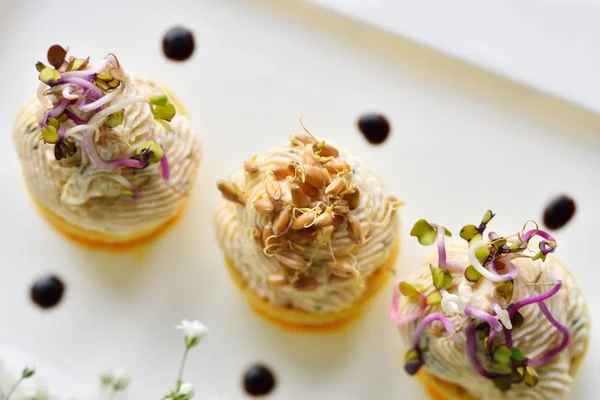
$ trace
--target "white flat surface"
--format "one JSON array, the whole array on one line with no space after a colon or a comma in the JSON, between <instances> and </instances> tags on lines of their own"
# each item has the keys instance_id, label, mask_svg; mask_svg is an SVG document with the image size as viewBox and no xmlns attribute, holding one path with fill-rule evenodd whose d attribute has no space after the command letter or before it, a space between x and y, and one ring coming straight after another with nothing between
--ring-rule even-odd
<instances>
[{"instance_id":1,"label":"white flat surface","mask_svg":"<svg viewBox=\"0 0 600 400\"><path fill-rule=\"evenodd\" d=\"M505 0L501 1L473 0L308 0L315 3L423 44L551 94L600 112L600 91L593 89L600 85L600 54L598 50L600 43L600 0Z\"/></svg>"},{"instance_id":2,"label":"white flat surface","mask_svg":"<svg viewBox=\"0 0 600 400\"><path fill-rule=\"evenodd\" d=\"M407 235L414 220L423 217L444 224L457 232L462 224L475 222L488 207L498 213L492 227L502 234L511 234L529 219L538 219L546 202L555 194L567 191L578 201L578 213L569 226L556 234L559 244L558 255L570 265L591 305L600 303L599 274L595 254L599 224L600 117L417 46L301 2L215 0L211 1L104 1L102 7L87 8L87 2L68 3L68 18L52 20L41 0L6 4L0 22L0 75L4 78L0 100L0 116L5 123L0 178L4 186L1 198L0 336L14 337L70 361L81 385L89 384L89 398L93 398L97 371L106 367L126 365L134 372L129 399L157 399L172 386L181 353L181 336L172 328L181 318L200 319L212 329L209 337L192 353L185 379L197 384L199 400L213 395L244 400L239 381L246 365L256 361L266 362L277 373L279 384L272 400L423 399L420 385L403 373L399 338L387 317L391 291L386 289L359 323L343 333L316 335L286 333L253 315L227 276L211 223L212 212L222 200L213 183L254 153L286 140L301 115L315 134L344 143L386 180L391 190L407 203L403 210L403 251L398 267L402 276L415 267L426 251ZM9 132L19 106L36 88L35 60L43 59L49 44L70 44L73 54L91 54L94 60L112 50L127 68L145 73L170 85L191 112L205 148L200 175L189 209L180 224L151 248L117 255L84 250L53 231L34 210L24 188ZM181 22L195 31L198 49L190 61L178 65L164 59L159 46L164 30ZM62 305L47 313L33 306L27 296L31 282L44 273L57 273L68 286ZM392 122L393 134L383 146L369 146L355 128L355 119L370 110L384 112ZM587 400L600 391L600 343L594 338L571 398ZM600 309L591 307L594 319L600 320Z\"/></svg>"},{"instance_id":3,"label":"white flat surface","mask_svg":"<svg viewBox=\"0 0 600 400\"><path fill-rule=\"evenodd\" d=\"M37 370L41 371L18 386L16 393L22 395L26 393L34 393L38 390L44 388L46 392L61 399L65 398L81 387L78 383L79 376L75 373L75 367L65 360L55 355L49 356L47 349L23 346L19 341L2 337L0 345L0 387L6 393L14 384L21 375L24 366L35 365Z\"/></svg>"}]
</instances>

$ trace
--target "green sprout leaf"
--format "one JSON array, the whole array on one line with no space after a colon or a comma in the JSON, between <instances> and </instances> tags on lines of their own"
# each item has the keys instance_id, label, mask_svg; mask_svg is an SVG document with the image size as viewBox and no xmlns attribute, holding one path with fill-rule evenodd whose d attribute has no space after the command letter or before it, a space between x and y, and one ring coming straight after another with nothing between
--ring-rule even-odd
<instances>
[{"instance_id":1,"label":"green sprout leaf","mask_svg":"<svg viewBox=\"0 0 600 400\"><path fill-rule=\"evenodd\" d=\"M47 66L41 62L37 62L35 65L37 71L40 72L44 69L48 67Z\"/></svg>"},{"instance_id":2,"label":"green sprout leaf","mask_svg":"<svg viewBox=\"0 0 600 400\"><path fill-rule=\"evenodd\" d=\"M509 281L507 282L499 282L496 287L495 291L495 295L499 297L504 298L507 303L508 303L512 300L514 289L514 285L513 281Z\"/></svg>"},{"instance_id":3,"label":"green sprout leaf","mask_svg":"<svg viewBox=\"0 0 600 400\"><path fill-rule=\"evenodd\" d=\"M440 293L437 291L436 291L427 296L427 304L431 306L437 305L441 303L442 297L441 293Z\"/></svg>"},{"instance_id":4,"label":"green sprout leaf","mask_svg":"<svg viewBox=\"0 0 600 400\"><path fill-rule=\"evenodd\" d=\"M103 124L111 128L117 127L118 126L122 124L124 119L124 109L122 109L109 115Z\"/></svg>"},{"instance_id":5,"label":"green sprout leaf","mask_svg":"<svg viewBox=\"0 0 600 400\"><path fill-rule=\"evenodd\" d=\"M469 242L469 247L475 243L476 243L482 240L483 239L483 235L481 234L476 234Z\"/></svg>"},{"instance_id":6,"label":"green sprout leaf","mask_svg":"<svg viewBox=\"0 0 600 400\"><path fill-rule=\"evenodd\" d=\"M518 347L513 347L515 348L510 349L512 354L511 355L512 360L515 362L520 363L524 361L525 361L525 357L523 353Z\"/></svg>"},{"instance_id":7,"label":"green sprout leaf","mask_svg":"<svg viewBox=\"0 0 600 400\"><path fill-rule=\"evenodd\" d=\"M48 125L42 129L42 138L45 143L55 144L59 141L60 137L55 127L50 125Z\"/></svg>"},{"instance_id":8,"label":"green sprout leaf","mask_svg":"<svg viewBox=\"0 0 600 400\"><path fill-rule=\"evenodd\" d=\"M151 163L158 163L164 155L164 150L159 144L154 141L147 141L141 146L136 150L136 154L139 155L146 152L150 152L148 160Z\"/></svg>"},{"instance_id":9,"label":"green sprout leaf","mask_svg":"<svg viewBox=\"0 0 600 400\"><path fill-rule=\"evenodd\" d=\"M154 120L158 123L164 127L167 132L172 132L173 130L172 126L168 122L158 118L154 118Z\"/></svg>"},{"instance_id":10,"label":"green sprout leaf","mask_svg":"<svg viewBox=\"0 0 600 400\"><path fill-rule=\"evenodd\" d=\"M430 264L429 266L432 277L433 285L438 289L440 289L443 285L444 276L443 275L443 270L437 268Z\"/></svg>"},{"instance_id":11,"label":"green sprout leaf","mask_svg":"<svg viewBox=\"0 0 600 400\"><path fill-rule=\"evenodd\" d=\"M481 279L482 275L471 265L469 265L466 269L464 274L466 279L471 282L477 282Z\"/></svg>"},{"instance_id":12,"label":"green sprout leaf","mask_svg":"<svg viewBox=\"0 0 600 400\"><path fill-rule=\"evenodd\" d=\"M107 82L112 81L113 79L112 75L109 73L101 73L96 76L97 78L98 79Z\"/></svg>"},{"instance_id":13,"label":"green sprout leaf","mask_svg":"<svg viewBox=\"0 0 600 400\"><path fill-rule=\"evenodd\" d=\"M60 161L62 159L74 156L77 150L76 146L70 138L65 140L61 140L55 145L54 149L54 153L55 159Z\"/></svg>"},{"instance_id":14,"label":"green sprout leaf","mask_svg":"<svg viewBox=\"0 0 600 400\"><path fill-rule=\"evenodd\" d=\"M421 219L416 222L411 231L409 235L416 237L421 245L428 246L436 242L437 233L436 229L424 219Z\"/></svg>"},{"instance_id":15,"label":"green sprout leaf","mask_svg":"<svg viewBox=\"0 0 600 400\"><path fill-rule=\"evenodd\" d=\"M405 356L405 361L408 361L421 359L421 357L419 351L415 349L412 349L408 351Z\"/></svg>"},{"instance_id":16,"label":"green sprout leaf","mask_svg":"<svg viewBox=\"0 0 600 400\"><path fill-rule=\"evenodd\" d=\"M479 234L478 228L474 225L466 225L461 229L460 233L460 237L467 241L469 241Z\"/></svg>"},{"instance_id":17,"label":"green sprout leaf","mask_svg":"<svg viewBox=\"0 0 600 400\"><path fill-rule=\"evenodd\" d=\"M95 82L95 84L99 87L104 91L106 92L106 91L110 90L110 87L107 82L99 79L98 78Z\"/></svg>"},{"instance_id":18,"label":"green sprout leaf","mask_svg":"<svg viewBox=\"0 0 600 400\"><path fill-rule=\"evenodd\" d=\"M411 376L416 374L424 364L421 355L419 351L415 349L411 349L406 353L405 358L405 365L404 367L406 372Z\"/></svg>"},{"instance_id":19,"label":"green sprout leaf","mask_svg":"<svg viewBox=\"0 0 600 400\"><path fill-rule=\"evenodd\" d=\"M484 215L481 221L482 223L482 224L486 225L492 220L495 215L491 210L487 210Z\"/></svg>"},{"instance_id":20,"label":"green sprout leaf","mask_svg":"<svg viewBox=\"0 0 600 400\"><path fill-rule=\"evenodd\" d=\"M429 266L432 276L434 286L438 289L447 289L451 286L452 282L452 276L446 271L436 267L430 264Z\"/></svg>"},{"instance_id":21,"label":"green sprout leaf","mask_svg":"<svg viewBox=\"0 0 600 400\"><path fill-rule=\"evenodd\" d=\"M508 281L507 283L506 281L506 286L504 292L504 297L506 302L509 303L511 302L513 296L514 290L514 282L512 281Z\"/></svg>"},{"instance_id":22,"label":"green sprout leaf","mask_svg":"<svg viewBox=\"0 0 600 400\"><path fill-rule=\"evenodd\" d=\"M399 289L402 295L409 297L416 296L418 292L416 288L412 285L406 282L403 281L399 283Z\"/></svg>"},{"instance_id":23,"label":"green sprout leaf","mask_svg":"<svg viewBox=\"0 0 600 400\"><path fill-rule=\"evenodd\" d=\"M47 67L40 71L39 77L40 81L47 84L52 83L58 81L61 77L60 72L54 69Z\"/></svg>"},{"instance_id":24,"label":"green sprout leaf","mask_svg":"<svg viewBox=\"0 0 600 400\"><path fill-rule=\"evenodd\" d=\"M121 191L121 194L126 197L131 197L131 198L135 197L135 194L133 190L126 188Z\"/></svg>"},{"instance_id":25,"label":"green sprout leaf","mask_svg":"<svg viewBox=\"0 0 600 400\"><path fill-rule=\"evenodd\" d=\"M166 106L168 103L168 98L166 95L162 94L163 95L158 95L150 96L149 99L151 104L157 106Z\"/></svg>"},{"instance_id":26,"label":"green sprout leaf","mask_svg":"<svg viewBox=\"0 0 600 400\"><path fill-rule=\"evenodd\" d=\"M71 61L70 62L68 68L67 66L67 71L72 71L81 70L86 68L89 62L89 57L85 59L86 60L79 58L75 58Z\"/></svg>"},{"instance_id":27,"label":"green sprout leaf","mask_svg":"<svg viewBox=\"0 0 600 400\"><path fill-rule=\"evenodd\" d=\"M68 51L59 45L54 45L49 48L47 55L47 58L50 65L57 69L61 68L65 59L67 52Z\"/></svg>"},{"instance_id":28,"label":"green sprout leaf","mask_svg":"<svg viewBox=\"0 0 600 400\"><path fill-rule=\"evenodd\" d=\"M526 366L523 371L523 376L524 380L523 381L528 387L532 387L536 386L539 381L539 377L537 372L534 368L530 366ZM524 367L519 367L522 368Z\"/></svg>"},{"instance_id":29,"label":"green sprout leaf","mask_svg":"<svg viewBox=\"0 0 600 400\"><path fill-rule=\"evenodd\" d=\"M503 392L510 390L511 386L512 386L510 380L505 377L497 377L493 379L493 382L496 388Z\"/></svg>"},{"instance_id":30,"label":"green sprout leaf","mask_svg":"<svg viewBox=\"0 0 600 400\"><path fill-rule=\"evenodd\" d=\"M494 350L494 361L499 364L507 365L510 364L512 358L512 354L511 350L507 347L503 345L500 346ZM510 369L509 372L507 373L510 373Z\"/></svg>"},{"instance_id":31,"label":"green sprout leaf","mask_svg":"<svg viewBox=\"0 0 600 400\"><path fill-rule=\"evenodd\" d=\"M155 106L154 111L154 113L155 117L170 122L176 114L176 110L173 104L169 103L167 105L163 106Z\"/></svg>"},{"instance_id":32,"label":"green sprout leaf","mask_svg":"<svg viewBox=\"0 0 600 400\"><path fill-rule=\"evenodd\" d=\"M488 247L486 246L482 246L476 250L475 255L476 256L478 260L483 260L487 259L490 255L490 251Z\"/></svg>"},{"instance_id":33,"label":"green sprout leaf","mask_svg":"<svg viewBox=\"0 0 600 400\"><path fill-rule=\"evenodd\" d=\"M493 246L498 250L502 247L507 244L507 242L506 238L502 237L501 237L497 239L496 239L491 242L492 246Z\"/></svg>"},{"instance_id":34,"label":"green sprout leaf","mask_svg":"<svg viewBox=\"0 0 600 400\"><path fill-rule=\"evenodd\" d=\"M524 378L521 372L519 372L518 368L511 370L511 372L509 378L512 384L520 383L522 382ZM522 366L521 369L523 370Z\"/></svg>"},{"instance_id":35,"label":"green sprout leaf","mask_svg":"<svg viewBox=\"0 0 600 400\"><path fill-rule=\"evenodd\" d=\"M510 365L502 363L496 363L491 366L491 372L498 374L504 375L508 375L511 373L512 369Z\"/></svg>"},{"instance_id":36,"label":"green sprout leaf","mask_svg":"<svg viewBox=\"0 0 600 400\"><path fill-rule=\"evenodd\" d=\"M58 119L54 118L49 118L46 125L54 127L57 131L59 129L60 123Z\"/></svg>"},{"instance_id":37,"label":"green sprout leaf","mask_svg":"<svg viewBox=\"0 0 600 400\"><path fill-rule=\"evenodd\" d=\"M442 288L447 290L448 289L449 289L452 284L452 276L446 271L445 270L443 277L444 277L443 280Z\"/></svg>"}]
</instances>

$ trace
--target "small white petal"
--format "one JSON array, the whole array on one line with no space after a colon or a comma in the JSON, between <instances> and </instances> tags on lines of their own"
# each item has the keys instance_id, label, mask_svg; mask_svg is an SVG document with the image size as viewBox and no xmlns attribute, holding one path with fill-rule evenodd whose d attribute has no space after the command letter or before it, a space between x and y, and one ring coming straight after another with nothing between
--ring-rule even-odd
<instances>
[{"instance_id":1,"label":"small white petal","mask_svg":"<svg viewBox=\"0 0 600 400\"><path fill-rule=\"evenodd\" d=\"M203 338L208 332L208 328L199 321L190 321L183 319L180 324L176 326L176 329L183 331L184 335L187 340L193 340L197 341Z\"/></svg>"},{"instance_id":2,"label":"small white petal","mask_svg":"<svg viewBox=\"0 0 600 400\"><path fill-rule=\"evenodd\" d=\"M454 294L442 293L443 295L441 303L441 307L446 315L451 316L458 314L456 313L463 314L466 306L464 301L458 296Z\"/></svg>"},{"instance_id":3,"label":"small white petal","mask_svg":"<svg viewBox=\"0 0 600 400\"><path fill-rule=\"evenodd\" d=\"M195 394L195 390L193 385L189 383L185 383L183 384L182 384L177 393L178 395L182 395L186 396L190 398Z\"/></svg>"},{"instance_id":4,"label":"small white petal","mask_svg":"<svg viewBox=\"0 0 600 400\"><path fill-rule=\"evenodd\" d=\"M112 386L118 389L121 390L126 388L130 382L130 374L128 370L124 368L118 368L113 371L112 376Z\"/></svg>"},{"instance_id":5,"label":"small white petal","mask_svg":"<svg viewBox=\"0 0 600 400\"><path fill-rule=\"evenodd\" d=\"M513 328L508 311L501 308L499 305L495 304L493 307L495 312L496 312L496 317L506 328L506 329L510 330Z\"/></svg>"}]
</instances>

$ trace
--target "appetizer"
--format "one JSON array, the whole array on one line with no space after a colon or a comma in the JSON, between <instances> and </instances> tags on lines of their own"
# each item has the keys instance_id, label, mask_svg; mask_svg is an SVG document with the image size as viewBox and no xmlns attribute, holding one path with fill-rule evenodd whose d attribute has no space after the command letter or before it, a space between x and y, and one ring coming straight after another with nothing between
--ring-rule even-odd
<instances>
[{"instance_id":1,"label":"appetizer","mask_svg":"<svg viewBox=\"0 0 600 400\"><path fill-rule=\"evenodd\" d=\"M36 66L41 82L35 96L28 100L19 112L13 135L27 188L43 216L54 226L70 238L89 246L116 249L126 248L155 238L177 219L185 205L196 175L200 159L200 146L191 129L187 113L168 90L151 80L125 71L115 55L109 54L95 66L90 64L89 59L67 57L67 50L55 44L48 51L48 65L38 61Z\"/></svg>"},{"instance_id":2,"label":"appetizer","mask_svg":"<svg viewBox=\"0 0 600 400\"><path fill-rule=\"evenodd\" d=\"M550 234L529 223L517 234L504 237L494 232L485 233L488 224L495 214L487 210L480 224L464 226L459 234L464 241L445 244L445 237L452 235L445 227L422 220L417 222L411 232L423 246L437 243L437 250L425 258L419 270L395 287L391 313L392 320L398 325L404 343L408 349L405 356L405 369L408 374L418 376L433 399L441 400L468 399L488 400L513 399L562 399L569 393L573 378L587 349L590 320L585 300L571 273L553 256L558 244Z\"/></svg>"},{"instance_id":3,"label":"appetizer","mask_svg":"<svg viewBox=\"0 0 600 400\"><path fill-rule=\"evenodd\" d=\"M357 316L384 281L398 254L398 207L402 204L385 187L379 178L363 168L358 158L326 141L320 141L306 131L291 135L289 143L273 148L249 160L227 180L219 181L217 186L227 202L216 211L214 220L220 245L225 254L228 267L234 281L242 290L250 304L259 313L284 326L308 329L326 329L350 320Z\"/></svg>"}]
</instances>

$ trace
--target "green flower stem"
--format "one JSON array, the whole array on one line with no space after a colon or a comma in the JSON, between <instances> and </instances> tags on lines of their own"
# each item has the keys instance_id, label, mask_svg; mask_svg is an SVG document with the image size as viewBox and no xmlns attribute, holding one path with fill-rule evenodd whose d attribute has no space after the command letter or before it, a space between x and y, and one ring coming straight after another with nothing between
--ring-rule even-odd
<instances>
[{"instance_id":1,"label":"green flower stem","mask_svg":"<svg viewBox=\"0 0 600 400\"><path fill-rule=\"evenodd\" d=\"M187 356L189 352L190 348L186 346L182 359L179 370L176 386L175 391L177 392L181 386L182 384L182 379L185 366L187 360Z\"/></svg>"},{"instance_id":2,"label":"green flower stem","mask_svg":"<svg viewBox=\"0 0 600 400\"><path fill-rule=\"evenodd\" d=\"M5 400L9 400L12 395L17 388L24 379L23 377L20 377L15 383L9 391L4 399Z\"/></svg>"}]
</instances>

